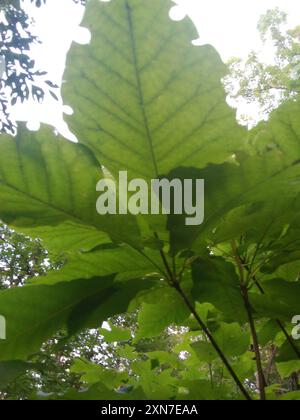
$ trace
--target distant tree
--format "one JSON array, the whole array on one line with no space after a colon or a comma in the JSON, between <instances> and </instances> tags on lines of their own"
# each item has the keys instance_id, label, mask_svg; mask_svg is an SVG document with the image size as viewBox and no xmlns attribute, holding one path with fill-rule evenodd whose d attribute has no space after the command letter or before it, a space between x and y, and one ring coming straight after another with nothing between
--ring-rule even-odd
<instances>
[{"instance_id":1,"label":"distant tree","mask_svg":"<svg viewBox=\"0 0 300 420\"><path fill-rule=\"evenodd\" d=\"M282 102L299 94L300 90L300 25L292 30L287 30L287 14L277 8L268 11L261 17L258 24L258 28L262 42L265 46L274 51L274 58L268 63L264 62L261 57L259 52L253 51L249 54L246 60L239 58L232 58L229 62L229 75L225 80L227 90L232 100L238 102L243 101L250 104L256 104L260 111L260 117L265 117ZM247 122L247 116L244 116L243 120Z\"/></svg>"},{"instance_id":2,"label":"distant tree","mask_svg":"<svg viewBox=\"0 0 300 420\"><path fill-rule=\"evenodd\" d=\"M39 240L33 240L10 229L5 225L0 223L0 289L4 289L23 285L28 278L43 274L50 268L56 266L50 263L48 254Z\"/></svg>"},{"instance_id":3,"label":"distant tree","mask_svg":"<svg viewBox=\"0 0 300 420\"><path fill-rule=\"evenodd\" d=\"M34 32L34 21L26 12L26 3L30 2L35 4L36 7L41 7L47 0L0 0L0 55L2 63L4 63L4 72L0 79L0 132L15 133L16 129L16 123L10 119L10 107L18 101L24 102L30 98L42 102L47 90L56 97L55 91L57 87L51 80L47 80L47 72L43 69L37 69L30 53L33 44L40 42L37 36ZM74 3L84 5L86 0L73 0Z\"/></svg>"}]
</instances>

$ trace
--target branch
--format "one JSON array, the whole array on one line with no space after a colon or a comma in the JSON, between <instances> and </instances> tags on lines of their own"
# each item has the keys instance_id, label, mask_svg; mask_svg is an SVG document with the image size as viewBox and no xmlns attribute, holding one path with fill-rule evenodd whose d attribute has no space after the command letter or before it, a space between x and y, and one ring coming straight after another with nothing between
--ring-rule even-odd
<instances>
[{"instance_id":1,"label":"branch","mask_svg":"<svg viewBox=\"0 0 300 420\"><path fill-rule=\"evenodd\" d=\"M227 359L227 358L221 349L208 328L202 320L195 309L194 306L190 301L181 287L179 282L175 275L172 271L169 265L165 254L163 250L160 250L160 254L164 265L169 276L168 282L179 294L190 311L193 315L215 350L227 369L230 375L233 379L243 395L247 401L252 401L251 397L244 386ZM157 238L158 236L156 233L155 235Z\"/></svg>"},{"instance_id":2,"label":"branch","mask_svg":"<svg viewBox=\"0 0 300 420\"><path fill-rule=\"evenodd\" d=\"M195 309L193 305L185 294L180 285L176 283L173 286L178 292L189 309L194 316L201 328L204 332L217 353L227 369L229 373L244 396L246 400L251 401L252 399L242 383L233 369L230 364L223 352L217 343L212 334L205 324L199 316Z\"/></svg>"},{"instance_id":3,"label":"branch","mask_svg":"<svg viewBox=\"0 0 300 420\"><path fill-rule=\"evenodd\" d=\"M270 359L266 372L266 380L269 385L270 382L270 378L274 364L277 351L278 350L276 346L274 345L273 344L271 351Z\"/></svg>"},{"instance_id":4,"label":"branch","mask_svg":"<svg viewBox=\"0 0 300 420\"><path fill-rule=\"evenodd\" d=\"M267 385L263 370L262 361L261 357L259 344L258 337L253 316L251 304L249 298L248 288L244 278L244 267L241 259L238 253L236 243L235 241L232 241L232 248L233 254L235 258L236 264L240 273L240 287L245 307L247 314L251 332L254 349L256 357L256 361L258 377L258 386L261 400L266 400L266 394L265 389Z\"/></svg>"},{"instance_id":5,"label":"branch","mask_svg":"<svg viewBox=\"0 0 300 420\"><path fill-rule=\"evenodd\" d=\"M287 340L291 346L293 350L299 359L300 359L300 352L296 345L295 344L293 339L289 334L281 320L277 319L275 321L285 336ZM257 279L255 275L252 275L251 271L248 265L244 265L246 269L249 273L250 279L251 277L253 281L256 286L262 295L266 295L265 291Z\"/></svg>"}]
</instances>

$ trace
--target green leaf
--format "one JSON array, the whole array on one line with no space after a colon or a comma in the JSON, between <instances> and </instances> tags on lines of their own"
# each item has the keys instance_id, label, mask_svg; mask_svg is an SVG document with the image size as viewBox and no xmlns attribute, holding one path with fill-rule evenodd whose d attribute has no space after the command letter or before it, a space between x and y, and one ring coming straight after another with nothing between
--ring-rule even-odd
<instances>
[{"instance_id":1,"label":"green leaf","mask_svg":"<svg viewBox=\"0 0 300 420\"><path fill-rule=\"evenodd\" d=\"M171 325L179 325L185 321L189 317L190 313L186 307L181 297L175 290L168 287L162 287L149 293L147 300L153 303L143 303L138 318L138 324L139 326L136 339L139 340L143 338L150 338L158 335L166 328Z\"/></svg>"},{"instance_id":2,"label":"green leaf","mask_svg":"<svg viewBox=\"0 0 300 420\"><path fill-rule=\"evenodd\" d=\"M279 352L276 358L276 361L279 363L286 363L291 361L295 361L295 351L287 340L282 344L282 345L279 350ZM295 340L294 343L299 352L300 352L300 342L299 340Z\"/></svg>"},{"instance_id":3,"label":"green leaf","mask_svg":"<svg viewBox=\"0 0 300 420\"><path fill-rule=\"evenodd\" d=\"M42 239L43 244L47 250L51 251L56 254L62 254L75 252L79 251L84 252L88 252L100 245L108 244L112 243L109 237L106 233L100 231L94 227L71 222L67 222L54 226L46 226L31 228L26 228L22 227L20 230L25 234L33 238Z\"/></svg>"},{"instance_id":4,"label":"green leaf","mask_svg":"<svg viewBox=\"0 0 300 420\"><path fill-rule=\"evenodd\" d=\"M142 291L149 289L154 286L152 281L138 279L125 282L115 283L116 288L114 289L115 293L110 296L110 291L106 291L100 296L104 299L100 302L98 297L93 295L81 300L73 309L68 320L67 325L69 336L72 336L80 330L86 328L97 328L101 325L103 320L106 320L114 315L117 315L125 313L130 310L130 302Z\"/></svg>"},{"instance_id":5,"label":"green leaf","mask_svg":"<svg viewBox=\"0 0 300 420\"><path fill-rule=\"evenodd\" d=\"M203 253L208 245L220 243L234 239L238 239L250 231L258 243L266 227L272 220L277 231L281 231L290 219L289 210L295 206L295 198L300 191L299 177L300 173L300 166L299 162L286 163L285 158L274 151L261 156L257 155L237 154L231 162L217 165L208 165L205 169L189 168L176 168L168 174L168 178L193 179L205 179L204 224L197 226L186 226L185 215L170 215L168 226L171 233L171 244L174 251L191 248L198 253Z\"/></svg>"},{"instance_id":6,"label":"green leaf","mask_svg":"<svg viewBox=\"0 0 300 420\"><path fill-rule=\"evenodd\" d=\"M158 362L160 366L169 366L175 368L180 368L181 363L177 354L165 351L155 351L151 352L146 352L147 357Z\"/></svg>"},{"instance_id":7,"label":"green leaf","mask_svg":"<svg viewBox=\"0 0 300 420\"><path fill-rule=\"evenodd\" d=\"M76 359L73 364L71 368L71 372L81 375L81 379L88 384L91 385L102 382L106 387L112 390L119 388L122 384L128 382L128 374L125 372L121 372L114 370L105 368L101 366L82 359Z\"/></svg>"},{"instance_id":8,"label":"green leaf","mask_svg":"<svg viewBox=\"0 0 300 420\"><path fill-rule=\"evenodd\" d=\"M2 136L0 144L0 217L7 223L33 236L39 236L49 245L54 240L58 247L58 251L64 250L68 251L71 241L77 241L70 248L80 249L85 247L89 249L105 241L103 231L107 232L111 237L117 240L124 240L134 244L139 242L139 229L132 216L100 216L96 210L97 195L96 188L97 183L103 176L100 164L86 147L82 145L76 145L54 136L49 129L44 128L36 134L20 129L16 138ZM57 228L57 236L49 229L53 226ZM98 241L96 231L100 231ZM62 231L58 229L62 224ZM45 231L40 227L46 227ZM36 233L33 228L37 228Z\"/></svg>"},{"instance_id":9,"label":"green leaf","mask_svg":"<svg viewBox=\"0 0 300 420\"><path fill-rule=\"evenodd\" d=\"M112 326L110 330L105 329L103 328L99 329L100 334L102 335L107 343L120 342L124 342L128 341L132 338L131 333L129 330L125 330L125 329Z\"/></svg>"},{"instance_id":10,"label":"green leaf","mask_svg":"<svg viewBox=\"0 0 300 420\"><path fill-rule=\"evenodd\" d=\"M121 357L131 361L132 360L136 360L139 356L138 354L133 347L127 344L125 346L118 349L118 355Z\"/></svg>"},{"instance_id":11,"label":"green leaf","mask_svg":"<svg viewBox=\"0 0 300 420\"><path fill-rule=\"evenodd\" d=\"M254 145L259 152L260 153L264 153L268 150L272 149L277 151L287 163L294 162L299 158L300 150L300 127L299 120L300 102L298 97L296 100L291 100L284 103L270 115L270 120L266 123L262 123L253 130L254 140Z\"/></svg>"},{"instance_id":12,"label":"green leaf","mask_svg":"<svg viewBox=\"0 0 300 420\"><path fill-rule=\"evenodd\" d=\"M274 320L270 320L261 327L263 328L258 329L258 339L259 343L263 346L265 346L274 340L279 333L280 331L279 327L275 321Z\"/></svg>"},{"instance_id":13,"label":"green leaf","mask_svg":"<svg viewBox=\"0 0 300 420\"><path fill-rule=\"evenodd\" d=\"M300 371L300 361L298 360L293 360L291 361L279 363L276 363L276 366L281 377L283 379L289 378L293 373L296 373Z\"/></svg>"},{"instance_id":14,"label":"green leaf","mask_svg":"<svg viewBox=\"0 0 300 420\"><path fill-rule=\"evenodd\" d=\"M75 390L71 390L64 395L56 395L48 399L61 400L66 400L71 401L75 400L94 401L119 401L126 400L130 401L145 400L146 396L140 388L136 389L123 393L108 389L102 382L94 384L88 389L80 392Z\"/></svg>"},{"instance_id":15,"label":"green leaf","mask_svg":"<svg viewBox=\"0 0 300 420\"><path fill-rule=\"evenodd\" d=\"M194 281L193 298L201 303L211 303L222 312L223 319L228 322L238 321L239 323L243 323L247 321L246 311L240 290L239 279L232 264L228 263L223 259L219 257L210 257L212 258L199 259L193 264L192 271ZM298 297L300 292L299 288L300 284L277 279L274 279L264 283L265 296L259 293L249 292L249 298L253 308L254 317L258 318L267 318L274 319L291 320L294 315L300 311L300 307Z\"/></svg>"},{"instance_id":16,"label":"green leaf","mask_svg":"<svg viewBox=\"0 0 300 420\"><path fill-rule=\"evenodd\" d=\"M285 401L300 400L300 391L292 391L294 392L290 392L280 397L280 400Z\"/></svg>"},{"instance_id":17,"label":"green leaf","mask_svg":"<svg viewBox=\"0 0 300 420\"><path fill-rule=\"evenodd\" d=\"M9 384L18 378L18 377L26 372L29 369L33 366L28 363L21 361L3 361L5 362L0 362L0 390L2 390L6 388Z\"/></svg>"},{"instance_id":18,"label":"green leaf","mask_svg":"<svg viewBox=\"0 0 300 420\"><path fill-rule=\"evenodd\" d=\"M64 84L63 95L74 109L74 117L69 119L70 125L79 140L89 146L102 163L114 174L123 169L128 171L131 176L145 179L154 178L181 165L203 167L209 162L224 162L241 144L241 138L246 135L245 130L237 125L234 111L227 104L221 80L227 70L215 50L211 46L195 47L190 42L198 36L189 18L180 23L169 20L169 11L173 3L168 0L141 1L137 0L120 0L106 3L93 0L88 3L84 24L92 30L92 42L87 46L74 46L69 57L67 69L64 78L68 83Z\"/></svg>"},{"instance_id":19,"label":"green leaf","mask_svg":"<svg viewBox=\"0 0 300 420\"><path fill-rule=\"evenodd\" d=\"M261 295L250 293L250 300L254 309L254 312L272 319L281 319L290 322L293 317L300 312L300 304L298 296L300 295L300 282L289 282L279 279L274 279L262 284L266 295Z\"/></svg>"},{"instance_id":20,"label":"green leaf","mask_svg":"<svg viewBox=\"0 0 300 420\"><path fill-rule=\"evenodd\" d=\"M87 327L100 327L103 321L114 315L126 312L130 302L139 291L148 285L140 282L114 284L112 277L102 278L98 277L89 280L83 279L59 283L52 286L45 285L27 286L0 292L0 302L1 312L7 320L7 340L0 342L0 360L21 360L38 351L42 343L60 329L67 326L71 335L80 329Z\"/></svg>"},{"instance_id":21,"label":"green leaf","mask_svg":"<svg viewBox=\"0 0 300 420\"><path fill-rule=\"evenodd\" d=\"M239 324L236 323L230 324L221 323L218 329L213 334L215 339L223 353L228 357L234 357L239 356L243 354L249 349L250 343L250 337L248 331L243 331ZM212 346L208 341L198 341L190 345L196 353L200 360L200 361L209 363L215 360L219 357L218 355Z\"/></svg>"},{"instance_id":22,"label":"green leaf","mask_svg":"<svg viewBox=\"0 0 300 420\"><path fill-rule=\"evenodd\" d=\"M59 270L52 270L43 278L34 278L30 280L30 284L36 284L53 285L62 281L67 282L76 279L84 278L88 279L92 277L101 276L105 276L115 274L117 279L121 281L146 277L161 278L159 263L156 257L151 251L143 253L132 248L126 245L121 246L105 247L96 251L87 253L74 253L69 255L63 268ZM150 258L153 257L153 262Z\"/></svg>"},{"instance_id":23,"label":"green leaf","mask_svg":"<svg viewBox=\"0 0 300 420\"><path fill-rule=\"evenodd\" d=\"M211 382L204 380L197 380L193 381L182 381L179 388L177 398L179 400L209 401L224 400L229 399L229 394L226 395L224 387L217 387L213 386Z\"/></svg>"},{"instance_id":24,"label":"green leaf","mask_svg":"<svg viewBox=\"0 0 300 420\"><path fill-rule=\"evenodd\" d=\"M191 347L195 352L197 356L202 363L210 363L214 361L218 358L218 356L216 352L209 342L205 341L199 341L192 344L191 343Z\"/></svg>"},{"instance_id":25,"label":"green leaf","mask_svg":"<svg viewBox=\"0 0 300 420\"><path fill-rule=\"evenodd\" d=\"M172 375L173 371L172 369L168 369L159 371L152 369L152 364L150 359L145 361L137 361L132 364L132 369L135 374L139 377L138 383L142 388L148 400L168 400L174 398L176 391L176 385L179 380Z\"/></svg>"},{"instance_id":26,"label":"green leaf","mask_svg":"<svg viewBox=\"0 0 300 420\"><path fill-rule=\"evenodd\" d=\"M194 299L200 303L211 303L221 312L225 321L232 322L242 322L246 320L246 314L240 290L239 281L234 266L221 258L211 257L212 258L199 259L192 265L192 274L194 282L193 295Z\"/></svg>"},{"instance_id":27,"label":"green leaf","mask_svg":"<svg viewBox=\"0 0 300 420\"><path fill-rule=\"evenodd\" d=\"M250 345L250 336L248 330L243 330L239 324L235 323L229 324L221 323L220 326L214 334L215 339L224 353L225 354L230 357L234 357L239 356L245 353L249 349Z\"/></svg>"},{"instance_id":28,"label":"green leaf","mask_svg":"<svg viewBox=\"0 0 300 420\"><path fill-rule=\"evenodd\" d=\"M232 365L236 373L240 379L245 381L249 378L255 376L255 374L257 369L256 364L256 362L253 356L253 352L249 351L242 355L232 362Z\"/></svg>"}]
</instances>

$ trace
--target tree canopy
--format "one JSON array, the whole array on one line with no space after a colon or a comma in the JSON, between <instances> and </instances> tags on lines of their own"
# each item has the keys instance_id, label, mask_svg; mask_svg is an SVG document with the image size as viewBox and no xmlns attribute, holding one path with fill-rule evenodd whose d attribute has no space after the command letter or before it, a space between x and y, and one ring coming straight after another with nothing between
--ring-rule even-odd
<instances>
[{"instance_id":1,"label":"tree canopy","mask_svg":"<svg viewBox=\"0 0 300 420\"><path fill-rule=\"evenodd\" d=\"M267 118L272 110L276 109L278 105L288 99L295 97L299 94L300 90L299 80L300 76L300 25L290 30L287 24L287 14L277 8L267 11L260 19L257 27L265 50L273 50L272 58L269 56L267 61L260 51L252 51L249 55L246 60L239 58L232 58L229 62L230 73L226 79L226 85L228 93L233 100L242 100L249 104L256 104L259 110L256 119Z\"/></svg>"}]
</instances>

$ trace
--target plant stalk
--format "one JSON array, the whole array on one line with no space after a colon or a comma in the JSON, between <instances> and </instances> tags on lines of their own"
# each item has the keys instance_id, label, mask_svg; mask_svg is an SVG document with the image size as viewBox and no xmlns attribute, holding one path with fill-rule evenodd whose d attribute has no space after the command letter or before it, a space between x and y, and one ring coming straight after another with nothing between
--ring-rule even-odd
<instances>
[{"instance_id":1,"label":"plant stalk","mask_svg":"<svg viewBox=\"0 0 300 420\"><path fill-rule=\"evenodd\" d=\"M165 267L169 277L168 282L179 294L190 311L194 316L201 328L204 332L220 358L243 395L247 401L252 401L250 394L249 394L227 359L225 355L214 338L212 334L208 328L202 320L195 309L193 304L190 301L181 287L179 282L176 277L173 273L170 267L165 254L163 250L160 250L160 254Z\"/></svg>"},{"instance_id":2,"label":"plant stalk","mask_svg":"<svg viewBox=\"0 0 300 420\"><path fill-rule=\"evenodd\" d=\"M201 328L204 332L228 371L231 376L247 401L252 401L252 399L230 364L223 352L217 343L212 334L200 317L196 311L193 305L188 298L177 282L173 286L178 292L189 309L194 316Z\"/></svg>"},{"instance_id":3,"label":"plant stalk","mask_svg":"<svg viewBox=\"0 0 300 420\"><path fill-rule=\"evenodd\" d=\"M289 334L282 322L281 320L277 319L275 320L278 326L281 330L282 331L293 350L299 359L300 359L300 351L295 344L293 339ZM250 273L249 274L252 278L254 283L257 287L261 294L264 295L266 294L265 291L255 276L252 276L250 269L248 266L249 265L245 265L246 270Z\"/></svg>"},{"instance_id":4,"label":"plant stalk","mask_svg":"<svg viewBox=\"0 0 300 420\"><path fill-rule=\"evenodd\" d=\"M258 375L258 386L261 400L266 400L266 394L265 389L267 385L263 369L261 356L258 337L253 316L251 304L249 299L249 295L247 283L245 281L244 270L244 266L242 261L238 254L237 247L234 240L232 243L232 249L236 264L240 274L240 287L250 327L253 344L256 358L257 371Z\"/></svg>"}]
</instances>

